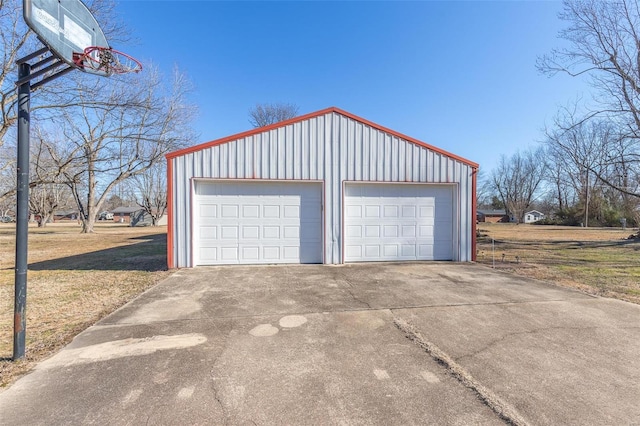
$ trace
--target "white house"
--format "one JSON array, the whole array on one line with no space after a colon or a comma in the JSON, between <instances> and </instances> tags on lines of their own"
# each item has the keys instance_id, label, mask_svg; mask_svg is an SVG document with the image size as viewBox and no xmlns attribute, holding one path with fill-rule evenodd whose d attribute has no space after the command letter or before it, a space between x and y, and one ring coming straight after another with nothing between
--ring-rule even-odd
<instances>
[{"instance_id":1,"label":"white house","mask_svg":"<svg viewBox=\"0 0 640 426\"><path fill-rule=\"evenodd\" d=\"M536 210L531 210L533 211L526 212L524 216L524 223L532 223L545 218L545 216L543 213Z\"/></svg>"},{"instance_id":2,"label":"white house","mask_svg":"<svg viewBox=\"0 0 640 426\"><path fill-rule=\"evenodd\" d=\"M337 108L329 108L283 122L184 149L168 154L168 266L172 268L202 265L275 263L315 263L336 264L367 261L435 260L475 261L475 190L478 165L461 157L381 126Z\"/></svg>"}]
</instances>

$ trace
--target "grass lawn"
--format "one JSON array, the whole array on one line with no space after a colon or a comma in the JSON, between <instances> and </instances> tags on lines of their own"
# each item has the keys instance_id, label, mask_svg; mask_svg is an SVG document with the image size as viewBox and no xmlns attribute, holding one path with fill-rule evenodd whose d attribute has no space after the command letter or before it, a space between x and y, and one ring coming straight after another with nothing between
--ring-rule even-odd
<instances>
[{"instance_id":1,"label":"grass lawn","mask_svg":"<svg viewBox=\"0 0 640 426\"><path fill-rule=\"evenodd\" d=\"M479 223L478 229L482 236L478 238L478 262L518 274L539 279L582 290L591 294L620 299L640 304L640 241L625 239L638 230L615 228L587 228L552 226Z\"/></svg>"},{"instance_id":2,"label":"grass lawn","mask_svg":"<svg viewBox=\"0 0 640 426\"><path fill-rule=\"evenodd\" d=\"M168 275L166 264L166 227L131 228L123 224L109 223L97 223L94 234L80 234L80 226L74 223L55 223L43 228L32 227L29 231L27 301L26 358L18 363L11 361L13 347L13 321L15 250L15 224L0 224L0 387L5 386L38 362L66 344L81 331L124 304Z\"/></svg>"}]
</instances>

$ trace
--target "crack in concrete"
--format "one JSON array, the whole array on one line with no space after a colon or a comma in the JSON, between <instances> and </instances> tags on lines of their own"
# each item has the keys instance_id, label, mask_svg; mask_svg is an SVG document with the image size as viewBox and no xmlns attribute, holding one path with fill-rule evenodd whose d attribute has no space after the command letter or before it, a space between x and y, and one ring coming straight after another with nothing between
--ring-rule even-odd
<instances>
[{"instance_id":1,"label":"crack in concrete","mask_svg":"<svg viewBox=\"0 0 640 426\"><path fill-rule=\"evenodd\" d=\"M478 381L468 372L448 355L432 343L426 340L416 329L412 324L394 314L394 324L406 337L428 353L433 359L441 365L455 378L466 387L470 389L478 396L480 400L490 408L497 416L508 424L516 426L526 426L529 424L519 412L513 407L504 401L497 395Z\"/></svg>"},{"instance_id":2,"label":"crack in concrete","mask_svg":"<svg viewBox=\"0 0 640 426\"><path fill-rule=\"evenodd\" d=\"M343 281L347 284L346 290L354 300L358 303L365 305L367 308L367 310L371 310L373 309L371 305L368 302L357 297L353 291L353 286L350 281L346 280Z\"/></svg>"},{"instance_id":3,"label":"crack in concrete","mask_svg":"<svg viewBox=\"0 0 640 426\"><path fill-rule=\"evenodd\" d=\"M481 348L471 353L463 355L454 360L459 361L472 358L488 350L492 347L512 337L523 335L535 334L543 331L560 330L574 330L579 331L590 330L605 329L602 327L593 326L589 327L569 327L557 326L555 327L545 327L529 330L508 333L501 337L493 340ZM625 329L632 328L640 328L640 327L624 327Z\"/></svg>"},{"instance_id":4,"label":"crack in concrete","mask_svg":"<svg viewBox=\"0 0 640 426\"><path fill-rule=\"evenodd\" d=\"M229 332L223 341L222 346L217 355L213 361L211 370L212 376L212 387L214 400L217 402L221 409L224 420L222 424L226 425L230 424L231 418L230 414L226 408L220 397L220 391L216 382L216 378L213 374L215 370L216 365L222 356L225 352L227 348L228 343L230 334L234 331L232 327Z\"/></svg>"}]
</instances>

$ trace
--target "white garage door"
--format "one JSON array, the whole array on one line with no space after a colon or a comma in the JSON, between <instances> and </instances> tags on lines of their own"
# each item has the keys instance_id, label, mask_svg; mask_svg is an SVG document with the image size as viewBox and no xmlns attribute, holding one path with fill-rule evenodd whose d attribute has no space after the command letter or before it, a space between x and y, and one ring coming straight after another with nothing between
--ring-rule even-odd
<instances>
[{"instance_id":1,"label":"white garage door","mask_svg":"<svg viewBox=\"0 0 640 426\"><path fill-rule=\"evenodd\" d=\"M317 183L251 182L230 181L226 182L196 181L195 187L194 242L196 265L287 263L322 263L321 185Z\"/></svg>"},{"instance_id":2,"label":"white garage door","mask_svg":"<svg viewBox=\"0 0 640 426\"><path fill-rule=\"evenodd\" d=\"M453 185L399 184L347 184L345 190L345 262L412 260L453 260Z\"/></svg>"}]
</instances>

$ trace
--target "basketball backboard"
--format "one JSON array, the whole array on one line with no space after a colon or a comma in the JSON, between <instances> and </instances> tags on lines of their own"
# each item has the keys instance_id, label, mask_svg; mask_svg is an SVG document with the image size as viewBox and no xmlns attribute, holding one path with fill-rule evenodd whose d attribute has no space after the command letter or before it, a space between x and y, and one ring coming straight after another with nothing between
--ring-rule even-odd
<instances>
[{"instance_id":1,"label":"basketball backboard","mask_svg":"<svg viewBox=\"0 0 640 426\"><path fill-rule=\"evenodd\" d=\"M78 55L82 55L86 48L93 46L109 48L109 44L100 26L91 12L80 0L23 0L23 14L26 23L37 35L40 40L51 50L53 54L72 67L88 72L100 75L110 75L106 71L84 66L82 61L78 62Z\"/></svg>"}]
</instances>

